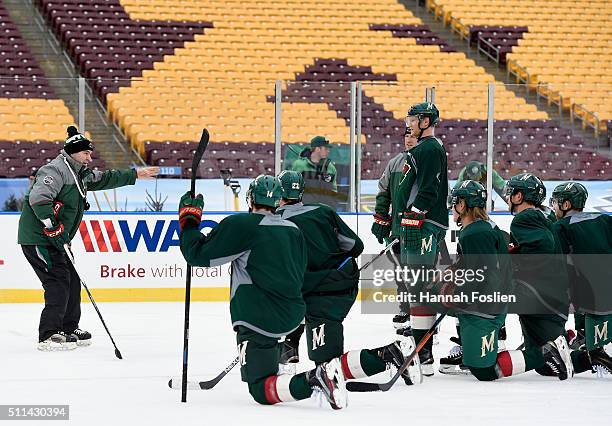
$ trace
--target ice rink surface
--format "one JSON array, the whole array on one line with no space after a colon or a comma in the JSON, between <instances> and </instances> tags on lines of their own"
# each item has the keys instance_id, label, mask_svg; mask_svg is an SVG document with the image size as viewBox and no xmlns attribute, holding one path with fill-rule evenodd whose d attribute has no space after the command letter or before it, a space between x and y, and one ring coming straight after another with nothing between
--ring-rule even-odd
<instances>
[{"instance_id":1,"label":"ice rink surface","mask_svg":"<svg viewBox=\"0 0 612 426\"><path fill-rule=\"evenodd\" d=\"M183 303L102 303L98 305L125 359L119 360L114 357L113 349L91 305L83 303L81 327L92 332L95 342L90 346L66 352L39 352L35 346L41 304L0 304L0 404L69 404L71 425L282 425L444 425L544 425L609 424L612 392L612 376L598 379L592 373L584 373L564 382L532 372L490 383L481 383L472 377L440 375L437 371L434 377L425 379L423 385L407 387L400 381L388 393L349 394L349 407L342 411L320 408L314 399L272 406L260 406L251 399L246 384L240 382L238 366L212 390L189 391L187 404L180 403L180 392L167 387L168 378L181 376ZM230 326L227 303L193 303L191 311L189 374L191 380L207 380L219 373L236 355L234 335ZM345 349L381 347L394 337L389 315L361 315L357 303L345 324ZM435 358L447 355L452 343L447 339L454 334L454 320L448 319L443 322L438 345L434 346ZM520 345L520 331L517 319L511 316L507 322L509 348ZM313 364L301 361L298 371L309 369ZM386 382L389 373L382 373L376 379ZM302 340L302 360L306 359L305 344Z\"/></svg>"}]
</instances>

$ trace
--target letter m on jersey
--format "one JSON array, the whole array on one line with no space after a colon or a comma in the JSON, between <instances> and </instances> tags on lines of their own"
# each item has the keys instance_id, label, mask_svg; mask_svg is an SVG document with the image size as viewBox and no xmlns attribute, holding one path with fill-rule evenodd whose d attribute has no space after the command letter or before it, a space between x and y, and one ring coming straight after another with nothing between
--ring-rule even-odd
<instances>
[{"instance_id":1,"label":"letter m on jersey","mask_svg":"<svg viewBox=\"0 0 612 426\"><path fill-rule=\"evenodd\" d=\"M312 329L312 350L316 350L317 348L325 345L325 333L324 326L325 328L325 323L322 324L317 327L313 328Z\"/></svg>"},{"instance_id":2,"label":"letter m on jersey","mask_svg":"<svg viewBox=\"0 0 612 426\"><path fill-rule=\"evenodd\" d=\"M604 324L595 324L594 327L594 344L596 344L600 341L604 341L608 340L608 321L606 321L602 323ZM599 328L599 326L600 325L603 327Z\"/></svg>"},{"instance_id":3,"label":"letter m on jersey","mask_svg":"<svg viewBox=\"0 0 612 426\"><path fill-rule=\"evenodd\" d=\"M433 235L430 235L428 240L427 238L422 238L421 245L421 255L424 255L427 251L427 253L431 253L432 252L433 242Z\"/></svg>"},{"instance_id":4,"label":"letter m on jersey","mask_svg":"<svg viewBox=\"0 0 612 426\"><path fill-rule=\"evenodd\" d=\"M481 357L485 357L487 354L487 352L492 352L494 349L494 345L495 331L492 331L490 335L488 337L487 335L483 336L482 335Z\"/></svg>"}]
</instances>

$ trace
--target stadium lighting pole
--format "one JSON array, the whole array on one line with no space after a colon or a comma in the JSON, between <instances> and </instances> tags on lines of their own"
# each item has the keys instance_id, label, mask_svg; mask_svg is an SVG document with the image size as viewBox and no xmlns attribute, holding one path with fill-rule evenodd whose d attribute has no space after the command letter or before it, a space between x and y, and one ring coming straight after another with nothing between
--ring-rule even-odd
<instances>
[{"instance_id":1,"label":"stadium lighting pole","mask_svg":"<svg viewBox=\"0 0 612 426\"><path fill-rule=\"evenodd\" d=\"M487 125L487 178L486 182L487 198L486 206L487 212L491 212L492 208L492 182L493 160L493 153L494 109L494 83L488 83L488 102Z\"/></svg>"},{"instance_id":2,"label":"stadium lighting pole","mask_svg":"<svg viewBox=\"0 0 612 426\"><path fill-rule=\"evenodd\" d=\"M85 80L83 77L79 77L78 80L78 125L79 131L83 134L85 131Z\"/></svg>"},{"instance_id":3,"label":"stadium lighting pole","mask_svg":"<svg viewBox=\"0 0 612 426\"><path fill-rule=\"evenodd\" d=\"M349 136L350 146L350 165L349 188L349 204L348 208L349 212L355 212L355 173L356 169L355 164L355 135L356 101L356 82L350 82L350 132Z\"/></svg>"},{"instance_id":4,"label":"stadium lighting pole","mask_svg":"<svg viewBox=\"0 0 612 426\"><path fill-rule=\"evenodd\" d=\"M274 162L274 172L277 177L281 170L281 113L282 91L282 83L280 79L275 82L275 146L274 153L275 151Z\"/></svg>"}]
</instances>

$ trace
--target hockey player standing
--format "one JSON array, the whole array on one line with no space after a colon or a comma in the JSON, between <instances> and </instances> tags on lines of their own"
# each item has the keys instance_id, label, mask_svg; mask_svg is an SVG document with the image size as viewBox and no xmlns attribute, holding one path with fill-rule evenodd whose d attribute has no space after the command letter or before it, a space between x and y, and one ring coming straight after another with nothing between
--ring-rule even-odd
<instances>
[{"instance_id":1,"label":"hockey player standing","mask_svg":"<svg viewBox=\"0 0 612 426\"><path fill-rule=\"evenodd\" d=\"M33 182L26 194L18 228L18 241L26 258L41 281L44 289L45 306L41 314L39 329L39 350L65 350L91 344L91 334L79 328L81 286L78 274L64 251L64 244L69 244L79 228L83 214L89 207L86 197L88 191L105 190L133 184L137 178L151 178L158 174L159 167L123 170L93 171L86 166L92 161L91 155L94 149L92 142L78 132L74 126L70 125L64 147L56 158L39 169Z\"/></svg>"},{"instance_id":2,"label":"hockey player standing","mask_svg":"<svg viewBox=\"0 0 612 426\"><path fill-rule=\"evenodd\" d=\"M181 197L179 215L181 252L190 265L208 267L232 262L230 297L230 309L232 324L235 331L240 359L242 380L248 383L249 391L255 401L261 404L272 404L310 398L314 388L320 389L334 409L346 407L346 392L339 359L332 359L310 371L296 375L278 375L280 349L278 339L294 331L300 325L306 310L302 295L303 280L307 262L307 250L304 237L297 226L275 214L281 198L280 182L272 176L259 175L249 186L246 199L251 212L227 216L206 237L199 232L204 198L200 195L192 199L189 192Z\"/></svg>"},{"instance_id":3,"label":"hockey player standing","mask_svg":"<svg viewBox=\"0 0 612 426\"><path fill-rule=\"evenodd\" d=\"M406 153L397 187L397 198L392 200L393 215L389 217L383 206L376 213L383 216L387 215L392 226L399 226L401 263L411 268L426 270L435 267L441 243L444 239L448 223L447 197L448 193L447 166L447 156L442 142L434 136L434 128L439 120L439 112L434 104L425 102L414 105L409 109L406 119L406 126L410 129L410 133L416 136L418 144ZM436 316L433 308L414 303L410 308L411 326L415 341L419 342L435 321ZM430 338L419 353L423 374L428 376L433 374L432 340ZM424 283L409 283L418 292Z\"/></svg>"},{"instance_id":4,"label":"hockey player standing","mask_svg":"<svg viewBox=\"0 0 612 426\"><path fill-rule=\"evenodd\" d=\"M404 137L404 151L398 154L390 160L379 180L375 209L371 231L381 245L399 238L400 220L399 216L404 211L404 206L398 206L399 184L403 176L404 165L406 161L406 152L417 145L417 139L411 132L407 126ZM399 303L399 313L393 317L393 324L399 333L410 326L410 304L406 301ZM396 243L392 249L391 259L395 265L399 267L400 245ZM403 281L399 280L396 282L398 295L408 291ZM391 217L398 217L394 222Z\"/></svg>"},{"instance_id":5,"label":"hockey player standing","mask_svg":"<svg viewBox=\"0 0 612 426\"><path fill-rule=\"evenodd\" d=\"M569 256L575 272L570 274L572 281L571 301L577 310L584 313L586 348L582 350L576 350L571 353L575 373L593 370L612 373L612 358L605 348L611 346L612 332L612 301L610 287L612 280L612 272L608 266L612 249L612 217L603 213L587 213L583 211L588 195L586 188L578 182L568 182L557 186L552 193L550 204L559 220L553 224L559 235L563 252Z\"/></svg>"},{"instance_id":6,"label":"hockey player standing","mask_svg":"<svg viewBox=\"0 0 612 426\"><path fill-rule=\"evenodd\" d=\"M569 307L567 274L564 267L558 234L553 230L553 224L540 207L546 195L546 189L539 178L529 173L522 173L513 177L507 182L506 195L510 212L514 215L510 230L510 252L513 256L514 277L518 293L526 295L525 300L532 299L534 312L519 313L526 350L542 348L542 352L532 351L536 355L532 360L524 359L517 365L526 366L534 365L537 372L544 375L556 375L562 380L572 376L573 370L567 342L564 336ZM547 360L548 355L552 355L553 363Z\"/></svg>"},{"instance_id":7,"label":"hockey player standing","mask_svg":"<svg viewBox=\"0 0 612 426\"><path fill-rule=\"evenodd\" d=\"M335 211L323 204L305 204L301 202L305 187L304 179L300 173L293 171L284 171L279 176L283 193L280 207L277 211L283 218L296 224L305 237L308 261L302 292L306 307L305 323L309 358L317 364L325 363L341 355L343 373L347 379L360 378L380 373L385 370L387 365L399 367L403 364L405 356L412 352L415 346L412 336L405 337L400 341L375 349L350 351L343 355L344 343L343 322L354 303L358 292L359 272L355 259L362 253L364 246L361 240L339 216ZM298 343L304 327L289 335L284 344L284 356L281 362L298 361ZM403 375L406 384L420 383L422 379L418 359Z\"/></svg>"}]
</instances>

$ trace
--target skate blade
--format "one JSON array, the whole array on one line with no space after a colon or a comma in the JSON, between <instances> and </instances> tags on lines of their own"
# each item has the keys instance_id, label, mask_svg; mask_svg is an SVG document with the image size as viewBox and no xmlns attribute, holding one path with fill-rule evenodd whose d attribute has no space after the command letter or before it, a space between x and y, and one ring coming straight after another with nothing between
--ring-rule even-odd
<instances>
[{"instance_id":1,"label":"skate blade","mask_svg":"<svg viewBox=\"0 0 612 426\"><path fill-rule=\"evenodd\" d=\"M49 342L40 342L36 348L40 351L50 352L61 351L67 351L76 349L77 347L76 343L72 342L73 343L64 343L64 344Z\"/></svg>"},{"instance_id":2,"label":"skate blade","mask_svg":"<svg viewBox=\"0 0 612 426\"><path fill-rule=\"evenodd\" d=\"M443 374L450 375L465 375L463 376L471 375L471 372L469 370L460 368L460 367L453 365L440 365L439 372Z\"/></svg>"}]
</instances>

